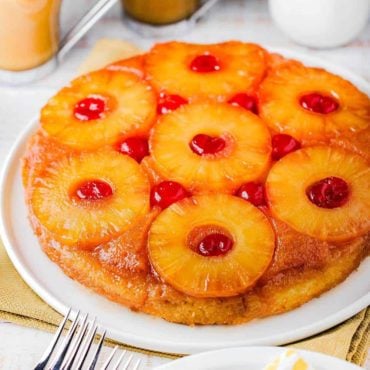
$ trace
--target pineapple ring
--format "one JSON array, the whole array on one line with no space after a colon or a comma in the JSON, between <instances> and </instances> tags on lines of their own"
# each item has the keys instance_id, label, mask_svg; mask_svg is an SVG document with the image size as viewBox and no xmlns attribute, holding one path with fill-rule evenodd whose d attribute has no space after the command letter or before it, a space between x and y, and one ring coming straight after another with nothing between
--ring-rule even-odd
<instances>
[{"instance_id":1,"label":"pineapple ring","mask_svg":"<svg viewBox=\"0 0 370 370\"><path fill-rule=\"evenodd\" d=\"M134 224L139 217L144 215L149 209L149 195L150 187L147 177L137 162L128 156L124 156L112 151L102 151L98 152L66 157L48 167L40 180L35 182L29 199L34 215L45 228L54 234L55 238L62 243L88 249L98 245L121 233ZM96 201L90 201L78 199L72 194L78 185L92 179L98 179L110 185L113 191L113 195Z\"/></svg>"},{"instance_id":2,"label":"pineapple ring","mask_svg":"<svg viewBox=\"0 0 370 370\"><path fill-rule=\"evenodd\" d=\"M147 54L145 65L149 80L158 91L164 91L168 94L176 94L193 101L200 98L213 99L220 101L226 101L236 93L254 90L262 79L266 69L266 52L258 45L232 41L213 45L201 45L173 42L158 44ZM189 66L194 58L200 55L214 55L221 64L220 70L209 73L198 73L191 70Z\"/></svg>"},{"instance_id":3,"label":"pineapple ring","mask_svg":"<svg viewBox=\"0 0 370 370\"><path fill-rule=\"evenodd\" d=\"M111 64L106 67L108 70L115 70L133 73L137 75L138 77L142 78L145 76L144 67L144 55L140 54L129 58L120 60L115 62Z\"/></svg>"},{"instance_id":4,"label":"pineapple ring","mask_svg":"<svg viewBox=\"0 0 370 370\"><path fill-rule=\"evenodd\" d=\"M263 213L249 203L239 198L229 195L203 195L184 199L172 205L161 213L153 223L150 229L148 239L148 252L152 265L160 276L168 283L183 293L196 297L228 297L237 295L242 293L252 286L268 267L273 256L275 245L275 236L269 221ZM197 253L189 246L188 235L195 229L205 225L214 225L218 228L225 228L233 238L233 247L226 255L215 257L206 257Z\"/></svg>"},{"instance_id":5,"label":"pineapple ring","mask_svg":"<svg viewBox=\"0 0 370 370\"><path fill-rule=\"evenodd\" d=\"M364 234L370 230L370 195L369 191L370 177L370 168L365 159L360 156L347 152L343 149L318 146L302 149L289 154L276 163L272 168L268 176L266 184L266 190L272 213L279 219L285 222L297 231L325 241L343 241ZM349 186L350 191L348 199L344 205L336 208L321 208L310 201L306 194L307 189L314 183L328 177L337 177L344 180Z\"/></svg>"},{"instance_id":6,"label":"pineapple ring","mask_svg":"<svg viewBox=\"0 0 370 370\"><path fill-rule=\"evenodd\" d=\"M155 168L165 178L177 181L190 190L196 192L209 191L233 191L245 182L256 180L266 172L270 163L271 143L270 133L262 121L255 115L241 108L222 103L196 103L186 105L169 114L162 116L153 128L150 139L150 149ZM197 134L205 134L223 138L226 143L225 149L219 153L202 156L198 155L191 150L189 143Z\"/></svg>"},{"instance_id":7,"label":"pineapple ring","mask_svg":"<svg viewBox=\"0 0 370 370\"><path fill-rule=\"evenodd\" d=\"M51 99L42 110L40 120L42 128L59 142L77 150L92 149L108 144L113 144L121 134L135 132L146 132L151 126L156 115L156 96L149 85L133 73L116 70L114 71L105 69L93 72L75 79L70 86L64 88ZM106 103L106 111L102 113L102 118L85 121L78 119L73 113L77 103L88 97L95 97L100 98Z\"/></svg>"},{"instance_id":8,"label":"pineapple ring","mask_svg":"<svg viewBox=\"0 0 370 370\"><path fill-rule=\"evenodd\" d=\"M370 99L349 82L322 69L306 67L297 62L288 62L272 71L261 83L259 93L260 115L273 130L289 134L299 140L312 139L321 139L327 137L335 137L344 132L360 131L368 127L370 120ZM301 107L299 100L302 96L310 93L318 93L332 98L339 103L339 109L327 114L314 113Z\"/></svg>"}]
</instances>

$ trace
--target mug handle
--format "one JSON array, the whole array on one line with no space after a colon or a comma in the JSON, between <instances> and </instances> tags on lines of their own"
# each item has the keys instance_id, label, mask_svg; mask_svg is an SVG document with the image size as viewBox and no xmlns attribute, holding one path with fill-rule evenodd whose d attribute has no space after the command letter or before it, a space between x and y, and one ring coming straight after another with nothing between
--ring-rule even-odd
<instances>
[{"instance_id":1,"label":"mug handle","mask_svg":"<svg viewBox=\"0 0 370 370\"><path fill-rule=\"evenodd\" d=\"M116 4L118 0L99 0L80 20L66 35L62 40L60 44L56 57L59 64L68 52L103 15Z\"/></svg>"}]
</instances>

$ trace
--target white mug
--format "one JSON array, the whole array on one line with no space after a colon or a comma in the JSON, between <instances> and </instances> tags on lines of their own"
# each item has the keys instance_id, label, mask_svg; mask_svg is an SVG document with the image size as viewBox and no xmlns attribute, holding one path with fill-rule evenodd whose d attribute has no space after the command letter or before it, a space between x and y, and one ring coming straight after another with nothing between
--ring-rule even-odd
<instances>
[{"instance_id":1,"label":"white mug","mask_svg":"<svg viewBox=\"0 0 370 370\"><path fill-rule=\"evenodd\" d=\"M269 0L269 6L271 17L279 28L289 37L294 41L305 46L320 48L326 48L335 47L346 44L355 38L365 26L369 16L370 4L370 0Z\"/></svg>"}]
</instances>

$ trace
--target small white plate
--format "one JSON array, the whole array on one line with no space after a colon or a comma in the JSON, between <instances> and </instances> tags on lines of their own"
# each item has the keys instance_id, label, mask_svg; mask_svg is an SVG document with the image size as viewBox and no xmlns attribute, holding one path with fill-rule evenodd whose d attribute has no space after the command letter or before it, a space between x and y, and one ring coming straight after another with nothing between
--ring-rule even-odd
<instances>
[{"instance_id":1,"label":"small white plate","mask_svg":"<svg viewBox=\"0 0 370 370\"><path fill-rule=\"evenodd\" d=\"M21 179L21 165L20 160L24 153L26 143L32 133L37 129L38 123L35 119L16 142L7 160L0 183L1 195L0 201L1 221L0 226L1 236L11 260L22 277L37 294L60 313L65 314L69 306L97 316L99 324L107 329L109 337L130 345L148 349L172 353L193 353L220 348L250 345L277 345L295 341L315 334L331 327L347 319L358 312L370 303L370 258L362 262L361 266L342 283L333 289L299 308L287 313L235 326L203 326L191 327L172 323L147 315L133 312L94 293L64 275L57 265L51 262L42 251L28 221ZM292 58L298 59L309 65L321 66L350 80L362 90L370 95L370 87L365 81L342 69L292 52L278 50L274 50Z\"/></svg>"},{"instance_id":2,"label":"small white plate","mask_svg":"<svg viewBox=\"0 0 370 370\"><path fill-rule=\"evenodd\" d=\"M155 370L262 370L264 366L287 350L283 348L273 347L239 347L207 352L186 357L156 368ZM332 357L318 353L308 351L298 350L299 354L316 370L361 370L361 368L348 362Z\"/></svg>"}]
</instances>

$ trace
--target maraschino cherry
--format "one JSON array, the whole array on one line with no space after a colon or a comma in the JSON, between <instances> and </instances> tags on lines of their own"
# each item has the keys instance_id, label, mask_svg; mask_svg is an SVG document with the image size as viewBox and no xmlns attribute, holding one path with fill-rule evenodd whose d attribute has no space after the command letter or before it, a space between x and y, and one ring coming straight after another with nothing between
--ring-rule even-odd
<instances>
[{"instance_id":1,"label":"maraschino cherry","mask_svg":"<svg viewBox=\"0 0 370 370\"><path fill-rule=\"evenodd\" d=\"M225 148L226 144L225 139L218 137L214 137L204 134L199 134L194 136L189 145L193 152L200 156L208 154L215 154L221 151Z\"/></svg>"},{"instance_id":2,"label":"maraschino cherry","mask_svg":"<svg viewBox=\"0 0 370 370\"><path fill-rule=\"evenodd\" d=\"M148 142L146 138L142 137L131 137L125 139L121 141L117 144L117 149L120 153L128 155L140 163L145 156L149 155L149 151Z\"/></svg>"},{"instance_id":3,"label":"maraschino cherry","mask_svg":"<svg viewBox=\"0 0 370 370\"><path fill-rule=\"evenodd\" d=\"M151 205L154 206L158 206L162 208L162 209L166 208L172 204L190 195L184 187L180 184L176 182L172 181L163 181L152 188L150 197Z\"/></svg>"},{"instance_id":4,"label":"maraschino cherry","mask_svg":"<svg viewBox=\"0 0 370 370\"><path fill-rule=\"evenodd\" d=\"M113 193L113 189L107 182L100 180L91 180L83 182L79 185L74 194L81 200L95 201L110 197Z\"/></svg>"},{"instance_id":5,"label":"maraschino cherry","mask_svg":"<svg viewBox=\"0 0 370 370\"><path fill-rule=\"evenodd\" d=\"M243 199L248 201L257 207L263 207L267 206L265 191L264 185L260 183L251 182L243 184L236 193L237 196L242 198Z\"/></svg>"},{"instance_id":6,"label":"maraschino cherry","mask_svg":"<svg viewBox=\"0 0 370 370\"><path fill-rule=\"evenodd\" d=\"M218 71L222 68L218 60L215 56L208 54L202 54L204 55L199 55L194 58L190 64L190 69L195 72L200 73L209 73Z\"/></svg>"},{"instance_id":7,"label":"maraschino cherry","mask_svg":"<svg viewBox=\"0 0 370 370\"><path fill-rule=\"evenodd\" d=\"M326 114L331 113L335 111L339 108L339 104L336 99L330 96L326 96L319 93L312 93L301 96L299 101L301 106L305 109L315 113Z\"/></svg>"},{"instance_id":8,"label":"maraschino cherry","mask_svg":"<svg viewBox=\"0 0 370 370\"><path fill-rule=\"evenodd\" d=\"M289 135L285 134L277 134L272 137L272 154L271 152L272 159L276 161L283 157L289 153L297 150L301 148L301 145L296 139Z\"/></svg>"},{"instance_id":9,"label":"maraschino cherry","mask_svg":"<svg viewBox=\"0 0 370 370\"><path fill-rule=\"evenodd\" d=\"M255 114L258 114L258 105L256 97L253 96L246 93L239 93L235 95L227 102L230 104L235 106L239 106L245 109L250 111Z\"/></svg>"},{"instance_id":10,"label":"maraschino cherry","mask_svg":"<svg viewBox=\"0 0 370 370\"><path fill-rule=\"evenodd\" d=\"M101 97L96 96L92 96L81 100L75 104L74 109L74 115L78 120L83 121L87 121L101 119L104 115L105 110L106 112L106 101Z\"/></svg>"},{"instance_id":11,"label":"maraschino cherry","mask_svg":"<svg viewBox=\"0 0 370 370\"><path fill-rule=\"evenodd\" d=\"M327 177L310 185L306 190L306 194L308 198L312 203L321 208L333 209L344 205L348 201L350 190L347 182L340 178L336 177Z\"/></svg>"},{"instance_id":12,"label":"maraschino cherry","mask_svg":"<svg viewBox=\"0 0 370 370\"><path fill-rule=\"evenodd\" d=\"M172 94L168 95L164 94L160 94L158 103L157 107L157 110L158 114L166 114L171 112L179 108L179 107L188 103L188 100L178 95Z\"/></svg>"},{"instance_id":13,"label":"maraschino cherry","mask_svg":"<svg viewBox=\"0 0 370 370\"><path fill-rule=\"evenodd\" d=\"M196 249L197 253L203 256L210 257L218 256L227 254L231 250L233 246L233 241L227 236L223 234L219 233L212 233L203 238L199 243Z\"/></svg>"}]
</instances>

